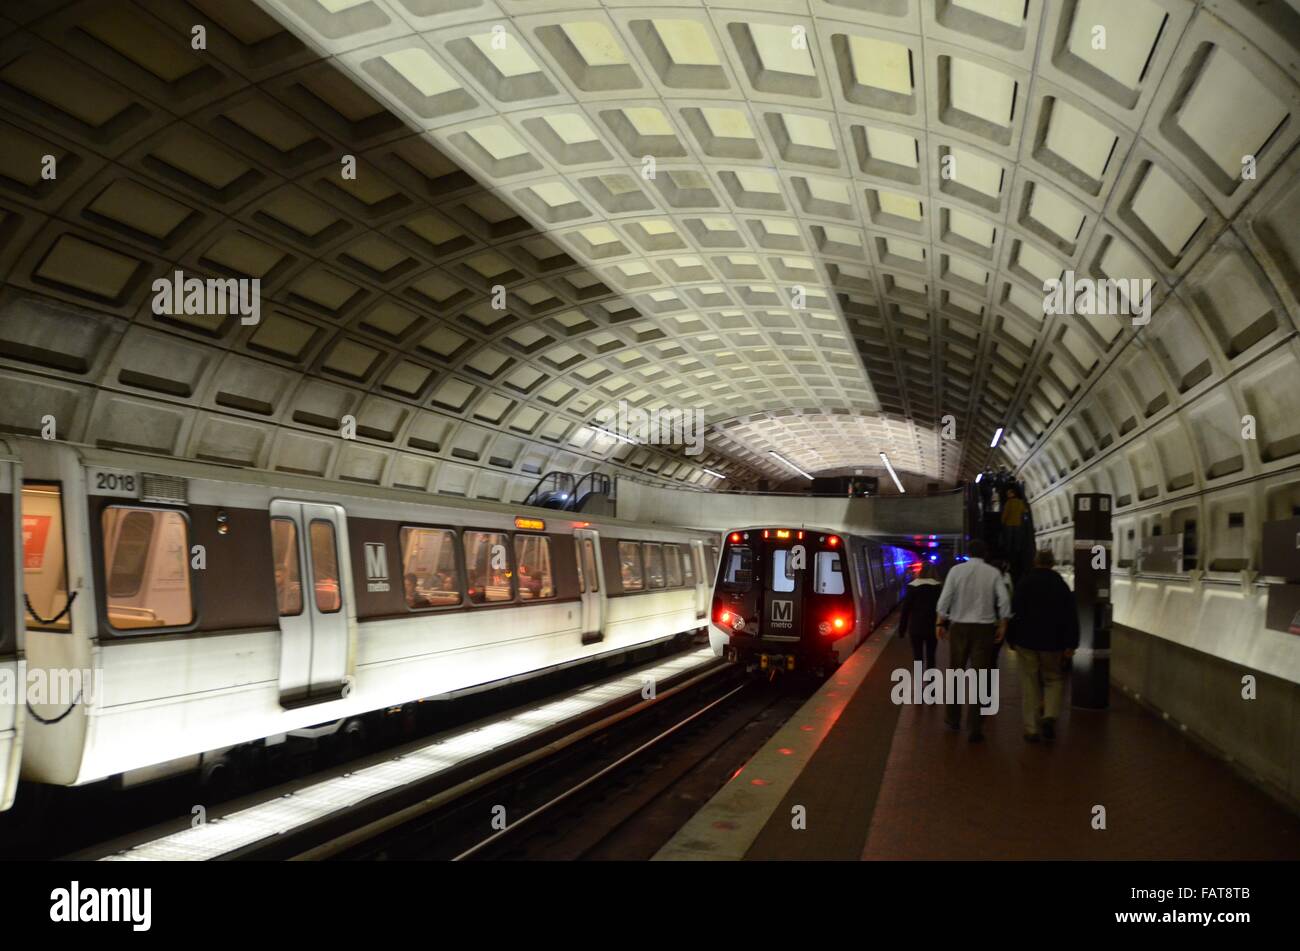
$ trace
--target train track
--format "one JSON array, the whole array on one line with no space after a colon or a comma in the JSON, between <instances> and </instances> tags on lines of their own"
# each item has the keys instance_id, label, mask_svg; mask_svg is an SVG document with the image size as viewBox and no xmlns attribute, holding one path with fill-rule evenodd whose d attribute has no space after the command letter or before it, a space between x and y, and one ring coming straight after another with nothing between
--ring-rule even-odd
<instances>
[{"instance_id":1,"label":"train track","mask_svg":"<svg viewBox=\"0 0 1300 951\"><path fill-rule=\"evenodd\" d=\"M326 857L332 841L357 842L359 828L376 834L389 825L394 814L408 817L437 809L507 777L526 777L543 763L553 764L603 746L613 735L621 735L624 721L658 718L681 702L680 698L735 674L733 669L697 647L638 667L625 668L623 673L474 721L450 732L362 758L340 769L318 774L230 802L198 829L184 816L76 852L72 858L280 859ZM658 681L648 700L643 695L646 678Z\"/></svg>"},{"instance_id":2,"label":"train track","mask_svg":"<svg viewBox=\"0 0 1300 951\"><path fill-rule=\"evenodd\" d=\"M459 859L486 838L498 842L515 839L522 828L532 825L544 811L545 801L554 798L552 791L577 774L581 785L591 783L646 742L644 736L673 732L704 710L724 705L745 689L745 683L733 666L718 663L658 690L653 699L645 699L603 715L481 771L416 802L375 817L342 834L287 855L275 856L299 860L363 860L404 858Z\"/></svg>"},{"instance_id":3,"label":"train track","mask_svg":"<svg viewBox=\"0 0 1300 951\"><path fill-rule=\"evenodd\" d=\"M747 691L725 708L710 707L681 722L682 730L666 731L605 770L592 782L577 782L534 811L543 821L520 825L483 841L458 857L465 859L585 860L648 860L722 786L801 705L807 693L773 694L769 688L749 682Z\"/></svg>"},{"instance_id":4,"label":"train track","mask_svg":"<svg viewBox=\"0 0 1300 951\"><path fill-rule=\"evenodd\" d=\"M430 754L430 744L419 743L356 763L350 772L313 778L262 794L259 800L237 801L213 826L220 846L172 847L195 831L178 821L78 853L75 858L200 858L226 860L427 860L649 858L775 731L810 693L799 681L775 687L754 684L737 668L696 652L665 661L679 666L647 697L629 688L647 667L613 679L622 691L585 711L422 777L360 798L354 803L276 827L276 819L255 835L241 835L235 823L251 814L329 797L329 784L366 775L368 769L418 762ZM529 720L544 704L472 724L464 731L446 735L453 745L468 734L488 733L512 719ZM585 692L580 690L547 701L562 706Z\"/></svg>"},{"instance_id":5,"label":"train track","mask_svg":"<svg viewBox=\"0 0 1300 951\"><path fill-rule=\"evenodd\" d=\"M485 776L478 786L404 814L396 814L296 857L304 859L372 860L376 859L469 860L512 859L641 859L650 857L766 740L805 699L808 691L770 688L747 679L735 667L719 667L684 682L654 710L632 710L595 725L571 743L500 777Z\"/></svg>"}]
</instances>

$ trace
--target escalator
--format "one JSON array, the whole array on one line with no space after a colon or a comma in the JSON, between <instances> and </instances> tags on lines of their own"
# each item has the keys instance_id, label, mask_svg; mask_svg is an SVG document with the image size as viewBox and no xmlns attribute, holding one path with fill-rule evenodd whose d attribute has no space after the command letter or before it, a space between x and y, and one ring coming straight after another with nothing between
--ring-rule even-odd
<instances>
[{"instance_id":1,"label":"escalator","mask_svg":"<svg viewBox=\"0 0 1300 951\"><path fill-rule=\"evenodd\" d=\"M1013 486L994 487L971 484L967 486L966 511L967 537L981 539L987 547L992 561L1005 561L1012 578L1017 579L1032 566L1035 552L1035 531L1032 507L1024 496L1022 484L1017 483ZM1007 488L1016 488L1019 506L1013 505L1013 511L1021 511L1017 524L1008 524L1006 516L1006 507L1009 500L1005 494Z\"/></svg>"},{"instance_id":2,"label":"escalator","mask_svg":"<svg viewBox=\"0 0 1300 951\"><path fill-rule=\"evenodd\" d=\"M594 515L614 515L616 503L616 482L604 473L590 472L580 477L568 472L554 471L544 475L524 499L523 505Z\"/></svg>"}]
</instances>

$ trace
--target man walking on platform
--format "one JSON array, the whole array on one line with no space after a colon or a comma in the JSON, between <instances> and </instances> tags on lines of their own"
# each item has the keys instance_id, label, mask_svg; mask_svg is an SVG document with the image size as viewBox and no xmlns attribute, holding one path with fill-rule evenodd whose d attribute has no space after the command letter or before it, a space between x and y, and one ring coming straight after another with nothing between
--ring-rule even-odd
<instances>
[{"instance_id":1,"label":"man walking on platform","mask_svg":"<svg viewBox=\"0 0 1300 951\"><path fill-rule=\"evenodd\" d=\"M977 678L988 677L995 646L1004 639L1010 613L1010 600L1000 571L986 562L987 546L978 538L969 544L969 560L954 567L949 573L937 607L939 618L937 634L940 639L949 638L949 670L963 671L970 665ZM980 707L968 693L967 702L969 738L973 743L983 739ZM961 705L948 703L944 723L953 730L961 730Z\"/></svg>"},{"instance_id":2,"label":"man walking on platform","mask_svg":"<svg viewBox=\"0 0 1300 951\"><path fill-rule=\"evenodd\" d=\"M1041 737L1049 742L1055 738L1055 724L1061 710L1064 688L1065 666L1079 644L1079 625L1074 595L1065 581L1054 569L1055 559L1050 548L1037 551L1033 569L1017 584L1013 600L1014 616L1009 636L1020 667L1022 688L1024 734L1026 741L1035 742Z\"/></svg>"}]
</instances>

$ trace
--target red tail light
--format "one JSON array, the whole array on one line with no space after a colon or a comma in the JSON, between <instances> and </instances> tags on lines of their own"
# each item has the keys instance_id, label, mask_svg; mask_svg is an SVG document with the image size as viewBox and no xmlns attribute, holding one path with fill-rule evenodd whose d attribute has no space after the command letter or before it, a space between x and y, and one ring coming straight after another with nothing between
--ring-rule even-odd
<instances>
[{"instance_id":1,"label":"red tail light","mask_svg":"<svg viewBox=\"0 0 1300 951\"><path fill-rule=\"evenodd\" d=\"M828 545L831 547L837 547L840 541L839 536L830 536L827 541Z\"/></svg>"},{"instance_id":2,"label":"red tail light","mask_svg":"<svg viewBox=\"0 0 1300 951\"><path fill-rule=\"evenodd\" d=\"M719 616L719 622L722 624L728 624L731 618L731 614L728 610L723 610Z\"/></svg>"},{"instance_id":3,"label":"red tail light","mask_svg":"<svg viewBox=\"0 0 1300 951\"><path fill-rule=\"evenodd\" d=\"M832 614L819 624L819 631L823 636L832 637L838 637L848 633L854 625L854 616L850 614Z\"/></svg>"},{"instance_id":4,"label":"red tail light","mask_svg":"<svg viewBox=\"0 0 1300 951\"><path fill-rule=\"evenodd\" d=\"M730 540L733 544L738 543L741 539L740 533L732 533L730 536Z\"/></svg>"}]
</instances>

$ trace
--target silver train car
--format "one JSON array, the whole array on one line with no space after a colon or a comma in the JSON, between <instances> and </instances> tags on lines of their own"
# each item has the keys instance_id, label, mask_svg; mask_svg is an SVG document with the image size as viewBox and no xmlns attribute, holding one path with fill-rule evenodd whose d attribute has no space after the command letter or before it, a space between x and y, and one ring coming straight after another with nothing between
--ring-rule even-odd
<instances>
[{"instance_id":1,"label":"silver train car","mask_svg":"<svg viewBox=\"0 0 1300 951\"><path fill-rule=\"evenodd\" d=\"M183 772L228 749L329 732L355 717L409 703L483 689L705 629L719 542L713 534L496 503L125 453L20 437L0 439L0 653L0 809L12 806L18 779L70 787L117 776L132 781Z\"/></svg>"}]
</instances>

